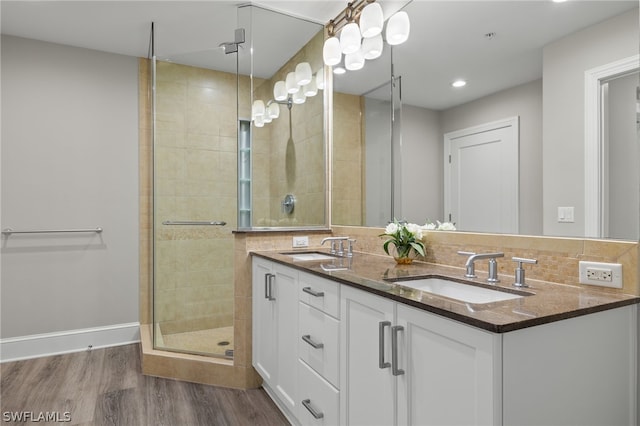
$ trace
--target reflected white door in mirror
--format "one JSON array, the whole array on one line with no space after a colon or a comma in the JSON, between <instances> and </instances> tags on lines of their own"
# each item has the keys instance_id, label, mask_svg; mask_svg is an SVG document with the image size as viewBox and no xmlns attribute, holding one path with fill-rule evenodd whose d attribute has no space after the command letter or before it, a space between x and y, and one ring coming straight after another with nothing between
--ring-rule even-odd
<instances>
[{"instance_id":1,"label":"reflected white door in mirror","mask_svg":"<svg viewBox=\"0 0 640 426\"><path fill-rule=\"evenodd\" d=\"M499 233L519 233L519 120L517 116L444 134L444 152L445 188L444 219L456 224L456 229L469 231Z\"/></svg>"},{"instance_id":2,"label":"reflected white door in mirror","mask_svg":"<svg viewBox=\"0 0 640 426\"><path fill-rule=\"evenodd\" d=\"M638 168L633 166L627 167L621 163L625 158L637 161L636 152L637 130L634 104L637 104L638 73L640 68L640 54L629 57L585 71L585 233L587 237L628 239L637 240L640 236L638 217L640 217L640 195ZM621 84L636 88L636 90L614 90ZM612 129L627 129L626 132L613 133ZM625 206L615 206L617 199ZM610 214L618 211L622 212L623 216ZM623 173L622 178L618 178L616 171ZM619 106L619 113L614 112ZM615 194L621 195L618 199Z\"/></svg>"}]
</instances>

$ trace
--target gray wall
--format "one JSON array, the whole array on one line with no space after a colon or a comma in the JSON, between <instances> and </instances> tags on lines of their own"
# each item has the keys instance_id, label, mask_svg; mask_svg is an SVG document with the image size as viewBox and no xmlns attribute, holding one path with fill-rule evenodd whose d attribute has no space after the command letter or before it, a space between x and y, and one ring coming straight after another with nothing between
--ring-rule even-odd
<instances>
[{"instance_id":1,"label":"gray wall","mask_svg":"<svg viewBox=\"0 0 640 426\"><path fill-rule=\"evenodd\" d=\"M519 148L520 164L520 174L519 191L520 195L519 212L520 234L541 235L542 233L542 165L542 83L538 80L496 93L466 104L443 111L441 117L441 135L451 132L518 115L520 119L520 144Z\"/></svg>"},{"instance_id":2,"label":"gray wall","mask_svg":"<svg viewBox=\"0 0 640 426\"><path fill-rule=\"evenodd\" d=\"M1 258L1 338L138 322L138 152L137 59L89 50L12 37L3 36L1 57L2 109L1 194L2 228L41 229L103 227L104 233L13 235L2 240Z\"/></svg>"},{"instance_id":3,"label":"gray wall","mask_svg":"<svg viewBox=\"0 0 640 426\"><path fill-rule=\"evenodd\" d=\"M638 54L638 9L629 12L568 36L545 47L543 53L543 97L544 101L543 156L544 171L543 188L543 227L544 235L564 236L583 236L585 232L584 211L584 135L584 89L584 71L631 56ZM557 210L559 206L575 206L575 223L557 223Z\"/></svg>"},{"instance_id":4,"label":"gray wall","mask_svg":"<svg viewBox=\"0 0 640 426\"><path fill-rule=\"evenodd\" d=\"M411 222L423 225L427 219L433 222L437 220L444 221L443 212L443 146L439 122L439 112L403 104L402 111L402 169L401 178L403 194L402 199L402 217Z\"/></svg>"}]
</instances>

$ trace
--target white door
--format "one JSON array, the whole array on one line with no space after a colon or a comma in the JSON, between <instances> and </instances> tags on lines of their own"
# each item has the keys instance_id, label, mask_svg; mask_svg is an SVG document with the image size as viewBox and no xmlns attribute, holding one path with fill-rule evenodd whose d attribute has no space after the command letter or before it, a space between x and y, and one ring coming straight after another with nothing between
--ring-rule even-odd
<instances>
[{"instance_id":1,"label":"white door","mask_svg":"<svg viewBox=\"0 0 640 426\"><path fill-rule=\"evenodd\" d=\"M341 305L341 367L340 376L341 425L394 425L396 417L396 380L391 371L391 327L394 317L393 313L394 305L392 301L351 288L343 285Z\"/></svg>"},{"instance_id":2,"label":"white door","mask_svg":"<svg viewBox=\"0 0 640 426\"><path fill-rule=\"evenodd\" d=\"M497 233L518 233L519 179L519 128L518 117L507 119L445 134L445 219L455 223L458 230Z\"/></svg>"}]
</instances>

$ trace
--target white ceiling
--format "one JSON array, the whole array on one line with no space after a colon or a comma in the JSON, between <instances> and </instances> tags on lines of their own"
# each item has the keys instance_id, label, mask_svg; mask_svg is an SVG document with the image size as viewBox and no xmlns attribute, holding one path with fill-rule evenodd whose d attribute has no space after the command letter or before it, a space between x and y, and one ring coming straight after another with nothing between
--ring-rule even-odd
<instances>
[{"instance_id":1,"label":"white ceiling","mask_svg":"<svg viewBox=\"0 0 640 426\"><path fill-rule=\"evenodd\" d=\"M255 8L237 8L248 2L226 1L1 1L1 33L132 56L148 57L151 21L155 22L157 56L235 72L235 60L217 47L220 43L233 40L234 30L240 25L253 30L253 48L256 55L254 75L269 77L321 28L321 24L336 16L346 5L346 1L307 0L291 1L259 0L251 4L292 15L287 16ZM414 0L404 8L410 15L412 26L409 42L394 48L395 71L402 76L404 102L440 110L498 90L540 78L542 69L542 47L553 40L639 6L637 0L618 1L573 0L559 4L544 0L520 1L490 1ZM336 89L361 94L388 80L390 66L388 57L367 63L364 69L336 79ZM408 0L379 0L386 10L385 16L405 5ZM448 83L456 77L469 79L466 89L453 91ZM240 60L248 54L248 42L241 51ZM497 34L491 41L483 37L488 31Z\"/></svg>"}]
</instances>

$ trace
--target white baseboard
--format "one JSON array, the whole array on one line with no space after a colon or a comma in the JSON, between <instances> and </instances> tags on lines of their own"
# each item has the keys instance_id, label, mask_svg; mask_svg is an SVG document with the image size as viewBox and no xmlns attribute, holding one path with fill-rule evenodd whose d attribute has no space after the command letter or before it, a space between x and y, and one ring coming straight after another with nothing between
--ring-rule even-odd
<instances>
[{"instance_id":1,"label":"white baseboard","mask_svg":"<svg viewBox=\"0 0 640 426\"><path fill-rule=\"evenodd\" d=\"M0 339L0 363L82 351L87 350L135 343L140 341L139 323L127 323L98 327L16 337L12 338Z\"/></svg>"}]
</instances>

